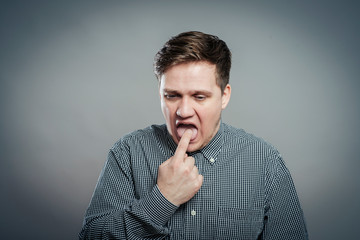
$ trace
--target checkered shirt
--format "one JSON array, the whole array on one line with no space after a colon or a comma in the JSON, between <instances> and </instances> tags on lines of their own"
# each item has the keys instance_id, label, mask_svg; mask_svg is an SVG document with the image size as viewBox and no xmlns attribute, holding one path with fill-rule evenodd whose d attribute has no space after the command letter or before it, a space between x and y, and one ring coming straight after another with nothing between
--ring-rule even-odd
<instances>
[{"instance_id":1,"label":"checkered shirt","mask_svg":"<svg viewBox=\"0 0 360 240\"><path fill-rule=\"evenodd\" d=\"M203 184L198 192L192 199L178 207L169 202L161 193L156 184L159 165L174 155L177 146L169 134L165 125L153 125L145 129L136 131L121 138L111 149L98 181L84 220L83 226L78 239L242 239L250 240L263 239L282 239L287 240L308 239L307 230L297 194L290 174L277 150L263 140L229 125L221 123L219 130L207 146L200 150L188 154L195 158L195 163L204 178Z\"/></svg>"}]
</instances>

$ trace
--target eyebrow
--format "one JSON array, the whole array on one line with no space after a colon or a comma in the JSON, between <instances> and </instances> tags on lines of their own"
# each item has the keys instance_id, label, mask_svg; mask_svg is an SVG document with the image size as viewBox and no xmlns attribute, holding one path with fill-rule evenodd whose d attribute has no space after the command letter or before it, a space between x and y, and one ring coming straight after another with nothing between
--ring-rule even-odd
<instances>
[{"instance_id":1,"label":"eyebrow","mask_svg":"<svg viewBox=\"0 0 360 240\"><path fill-rule=\"evenodd\" d=\"M212 92L205 90L193 90L195 91L191 91L192 95L202 95L211 96L212 94ZM166 93L173 93L180 94L180 92L176 90L170 89L165 89L167 88L163 89L163 92Z\"/></svg>"}]
</instances>

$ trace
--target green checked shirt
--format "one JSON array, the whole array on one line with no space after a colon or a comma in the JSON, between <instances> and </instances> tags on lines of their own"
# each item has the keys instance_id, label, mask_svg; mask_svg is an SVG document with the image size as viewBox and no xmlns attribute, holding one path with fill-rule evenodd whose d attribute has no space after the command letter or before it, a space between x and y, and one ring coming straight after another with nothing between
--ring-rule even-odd
<instances>
[{"instance_id":1,"label":"green checked shirt","mask_svg":"<svg viewBox=\"0 0 360 240\"><path fill-rule=\"evenodd\" d=\"M221 123L219 130L209 144L201 150L188 154L195 158L196 165L204 178L203 184L198 193L188 202L178 207L169 202L161 193L156 185L158 168L161 163L172 157L176 149L176 145L167 131L165 125L154 125L142 130L136 131L121 138L111 149L99 179L90 204L87 210L82 230L79 235L80 239L242 239L250 240L263 239L282 239L287 240L308 239L306 227L302 211L291 176L280 155L276 149L264 141L240 129Z\"/></svg>"}]
</instances>

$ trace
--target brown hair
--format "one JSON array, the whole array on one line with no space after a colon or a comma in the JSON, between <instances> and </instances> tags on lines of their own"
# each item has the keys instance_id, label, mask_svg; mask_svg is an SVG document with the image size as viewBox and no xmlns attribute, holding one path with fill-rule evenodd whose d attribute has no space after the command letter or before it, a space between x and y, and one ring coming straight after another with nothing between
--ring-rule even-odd
<instances>
[{"instance_id":1,"label":"brown hair","mask_svg":"<svg viewBox=\"0 0 360 240\"><path fill-rule=\"evenodd\" d=\"M191 31L189 32L185 32L173 37L167 42L164 45L155 56L154 65L154 71L157 78L160 81L162 75L171 67L178 64L199 61L206 61L216 65L216 82L223 92L229 81L230 70L231 66L231 53L224 41L215 36L195 31Z\"/></svg>"}]
</instances>

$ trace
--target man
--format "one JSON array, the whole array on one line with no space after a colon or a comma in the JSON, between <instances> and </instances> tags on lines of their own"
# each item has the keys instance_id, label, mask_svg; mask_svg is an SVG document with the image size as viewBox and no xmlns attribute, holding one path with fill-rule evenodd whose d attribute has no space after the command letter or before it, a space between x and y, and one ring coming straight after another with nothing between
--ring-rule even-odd
<instances>
[{"instance_id":1,"label":"man","mask_svg":"<svg viewBox=\"0 0 360 240\"><path fill-rule=\"evenodd\" d=\"M167 125L154 125L142 130L136 131L123 137L111 149L86 214L80 239L292 239L307 239L307 232L302 212L291 177L278 151L266 142L252 135L221 122L221 113L230 100L231 88L228 83L231 63L231 54L225 43L217 37L199 32L184 32L170 39L158 53L155 58L155 73L159 81L159 89L162 111Z\"/></svg>"}]
</instances>

